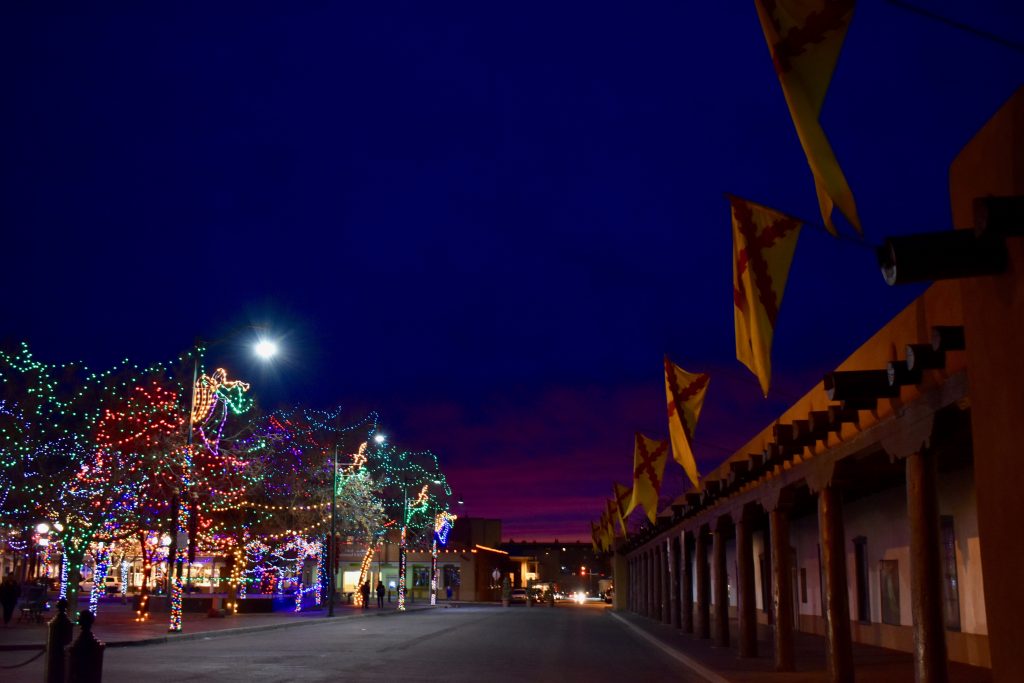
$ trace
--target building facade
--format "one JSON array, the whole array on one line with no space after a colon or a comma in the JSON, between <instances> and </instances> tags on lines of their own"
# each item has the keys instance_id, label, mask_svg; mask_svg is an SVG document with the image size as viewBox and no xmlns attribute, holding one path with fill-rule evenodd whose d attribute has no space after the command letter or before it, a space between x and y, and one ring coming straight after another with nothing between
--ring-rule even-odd
<instances>
[{"instance_id":1,"label":"building facade","mask_svg":"<svg viewBox=\"0 0 1024 683\"><path fill-rule=\"evenodd\" d=\"M704 478L702 490L677 499L642 536L620 543L613 558L617 586L616 609L627 609L736 649L740 657L758 655L757 625L770 625L776 669L794 671L794 632L824 634L828 673L833 681L854 680L853 641L911 652L918 681L946 681L949 660L990 668L995 681L1024 681L1022 556L1017 530L1024 511L1018 483L1024 479L1018 432L1024 419L1024 365L1020 352L1024 329L1024 224L1019 201L1024 192L1024 93L1022 89L999 111L951 165L954 224L995 245L1005 260L990 272L964 277L945 275L762 432ZM1017 197L1008 226L994 212L991 197ZM935 253L922 250L912 256L926 269L935 265ZM967 254L950 254L954 271Z\"/></svg>"}]
</instances>

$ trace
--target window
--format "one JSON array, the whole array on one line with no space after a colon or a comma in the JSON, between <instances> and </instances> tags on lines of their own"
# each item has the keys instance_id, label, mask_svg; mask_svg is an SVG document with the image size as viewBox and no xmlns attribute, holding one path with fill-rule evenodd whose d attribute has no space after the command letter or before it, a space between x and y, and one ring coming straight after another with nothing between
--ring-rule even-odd
<instances>
[{"instance_id":1,"label":"window","mask_svg":"<svg viewBox=\"0 0 1024 683\"><path fill-rule=\"evenodd\" d=\"M943 591L945 624L946 630L961 631L958 581L955 548L954 520L952 516L940 516L940 524L943 578Z\"/></svg>"},{"instance_id":2,"label":"window","mask_svg":"<svg viewBox=\"0 0 1024 683\"><path fill-rule=\"evenodd\" d=\"M899 580L898 560L880 560L879 565L880 591L881 598L882 622L886 624L900 625Z\"/></svg>"},{"instance_id":3,"label":"window","mask_svg":"<svg viewBox=\"0 0 1024 683\"><path fill-rule=\"evenodd\" d=\"M866 546L866 538L862 536L854 539L856 582L857 620L866 623L870 622L870 605L868 587L868 570Z\"/></svg>"},{"instance_id":4,"label":"window","mask_svg":"<svg viewBox=\"0 0 1024 683\"><path fill-rule=\"evenodd\" d=\"M806 568L802 567L799 570L800 595L801 603L805 604L808 602L807 591L807 579Z\"/></svg>"}]
</instances>

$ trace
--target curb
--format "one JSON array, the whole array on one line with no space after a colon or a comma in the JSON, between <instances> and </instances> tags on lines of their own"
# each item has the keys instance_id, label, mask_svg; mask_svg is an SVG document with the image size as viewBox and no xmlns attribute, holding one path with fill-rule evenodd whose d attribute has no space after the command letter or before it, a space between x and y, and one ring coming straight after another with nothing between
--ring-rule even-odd
<instances>
[{"instance_id":1,"label":"curb","mask_svg":"<svg viewBox=\"0 0 1024 683\"><path fill-rule=\"evenodd\" d=\"M697 661L665 643L616 613L610 612L611 616L633 631L639 636L708 681L708 683L730 683L730 681Z\"/></svg>"},{"instance_id":2,"label":"curb","mask_svg":"<svg viewBox=\"0 0 1024 683\"><path fill-rule=\"evenodd\" d=\"M402 613L396 610L384 612L378 612L370 614L351 614L292 622L285 622L269 624L175 634L170 634L139 639L103 641L108 648L135 647L182 641L228 637L250 633L321 624L342 620L370 617L385 617ZM45 649L45 644L22 644L0 645L0 651L28 651ZM406 609L405 613L424 611L437 608L427 605Z\"/></svg>"}]
</instances>

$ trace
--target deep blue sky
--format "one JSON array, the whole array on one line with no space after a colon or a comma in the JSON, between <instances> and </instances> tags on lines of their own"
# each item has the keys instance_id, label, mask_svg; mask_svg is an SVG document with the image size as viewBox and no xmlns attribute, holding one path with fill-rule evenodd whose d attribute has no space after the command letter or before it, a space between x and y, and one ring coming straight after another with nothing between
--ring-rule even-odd
<instances>
[{"instance_id":1,"label":"deep blue sky","mask_svg":"<svg viewBox=\"0 0 1024 683\"><path fill-rule=\"evenodd\" d=\"M808 229L801 238L778 325L772 397L766 401L733 353L729 215L723 192L733 192L801 216L817 218L813 188L751 2L675 3L308 3L284 13L255 5L190 4L98 11L0 10L3 103L0 113L1 340L28 340L39 357L52 363L80 359L101 367L127 356L144 363L173 357L198 337L215 338L250 323L271 324L284 335L289 357L273 374L262 373L230 345L216 351L234 373L251 379L263 404L345 405L353 416L375 407L395 440L437 452L469 514L502 517L512 538L586 537L613 479L629 479L633 430L666 437L661 357L666 352L686 369L713 373L696 449L705 471L751 436L921 290L885 287L869 250ZM960 147L1023 80L1024 54L876 0L860 2L821 117L858 202L868 244L892 234L949 228L947 169ZM1024 43L1024 8L1008 0L920 2L923 7Z\"/></svg>"}]
</instances>

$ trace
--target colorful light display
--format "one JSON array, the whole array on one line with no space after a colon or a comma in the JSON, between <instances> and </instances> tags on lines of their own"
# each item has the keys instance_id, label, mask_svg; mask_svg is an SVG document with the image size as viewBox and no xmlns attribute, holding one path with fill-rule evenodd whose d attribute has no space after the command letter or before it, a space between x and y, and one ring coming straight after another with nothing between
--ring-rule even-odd
<instances>
[{"instance_id":1,"label":"colorful light display","mask_svg":"<svg viewBox=\"0 0 1024 683\"><path fill-rule=\"evenodd\" d=\"M343 425L339 411L285 410L236 424L235 418L252 407L248 383L229 379L225 369L199 375L204 349L198 348L168 363L141 367L125 361L107 372L91 372L79 364L51 365L36 361L25 346L11 353L0 350L0 381L6 389L0 403L0 522L29 530L42 518L54 528L41 555L44 575L59 556L62 595L73 599L86 556L94 557L90 610L97 610L106 574L120 566L121 595L126 600L135 562L140 562L143 587L135 619L149 618L149 580L160 586L169 574L170 630L181 631L182 575L169 569L186 566L190 552L232 558L230 570L218 579L229 590L228 609L235 613L239 601L254 591L279 592L294 585L298 610L305 594L321 605L324 587L337 578L326 560L333 462L338 451L346 454L335 488L338 533L365 547L359 581L367 581L372 560L382 543L398 541L401 547L431 547L430 520L445 507L450 492L433 454L403 452L377 434L377 414ZM403 555L399 605L404 609L406 568ZM172 536L182 543L171 553L161 539ZM187 445L189 417L193 418L195 445ZM388 529L400 529L400 539L387 538Z\"/></svg>"}]
</instances>

